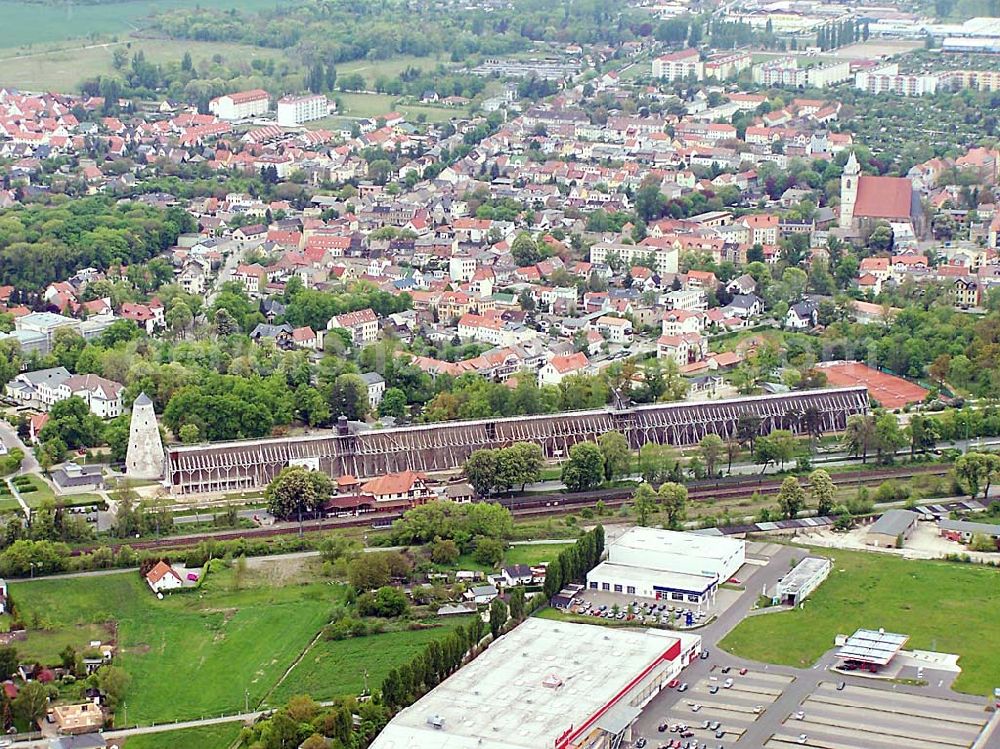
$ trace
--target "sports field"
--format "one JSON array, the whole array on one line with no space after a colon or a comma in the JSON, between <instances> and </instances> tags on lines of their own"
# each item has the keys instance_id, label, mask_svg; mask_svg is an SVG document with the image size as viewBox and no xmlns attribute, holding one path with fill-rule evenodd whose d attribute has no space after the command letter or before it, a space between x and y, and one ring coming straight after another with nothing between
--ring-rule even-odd
<instances>
[{"instance_id":1,"label":"sports field","mask_svg":"<svg viewBox=\"0 0 1000 749\"><path fill-rule=\"evenodd\" d=\"M962 671L954 685L957 690L974 694L991 694L1000 673L1000 651L987 633L994 631L1000 614L1000 570L983 566L941 562L905 560L893 555L837 550L812 552L832 556L835 562L830 577L810 596L803 609L759 615L745 619L719 644L722 648L743 658L807 668L833 646L836 634L849 634L860 628L879 628L911 635L908 648L959 654Z\"/></svg>"}]
</instances>

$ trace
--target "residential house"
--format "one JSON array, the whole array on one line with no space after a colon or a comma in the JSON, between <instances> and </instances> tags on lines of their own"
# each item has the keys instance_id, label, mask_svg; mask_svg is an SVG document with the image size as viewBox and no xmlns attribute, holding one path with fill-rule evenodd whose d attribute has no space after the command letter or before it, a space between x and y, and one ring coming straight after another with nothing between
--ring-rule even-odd
<instances>
[{"instance_id":1,"label":"residential house","mask_svg":"<svg viewBox=\"0 0 1000 749\"><path fill-rule=\"evenodd\" d=\"M478 605L488 605L500 595L498 589L493 585L482 585L472 587L464 593L464 599L471 601Z\"/></svg>"},{"instance_id":2,"label":"residential house","mask_svg":"<svg viewBox=\"0 0 1000 749\"><path fill-rule=\"evenodd\" d=\"M327 326L327 330L344 329L350 333L353 344L359 346L374 342L378 339L379 328L377 315L371 308L346 313L331 318Z\"/></svg>"},{"instance_id":3,"label":"residential house","mask_svg":"<svg viewBox=\"0 0 1000 749\"><path fill-rule=\"evenodd\" d=\"M534 580L532 569L529 565L519 564L506 566L501 569L501 574L505 588L520 585L530 585Z\"/></svg>"},{"instance_id":4,"label":"residential house","mask_svg":"<svg viewBox=\"0 0 1000 749\"><path fill-rule=\"evenodd\" d=\"M730 303L725 309L726 313L746 320L759 315L763 312L764 306L763 300L754 294L739 294L734 296Z\"/></svg>"},{"instance_id":5,"label":"residential house","mask_svg":"<svg viewBox=\"0 0 1000 749\"><path fill-rule=\"evenodd\" d=\"M437 498L436 494L427 484L427 478L425 474L407 470L400 473L386 475L368 481L361 485L360 489L361 493L373 497L376 504L394 501L407 501L412 507Z\"/></svg>"},{"instance_id":6,"label":"residential house","mask_svg":"<svg viewBox=\"0 0 1000 749\"><path fill-rule=\"evenodd\" d=\"M813 328L817 324L818 314L818 307L816 303L810 300L804 300L790 306L786 315L784 322L785 327L794 330L805 330Z\"/></svg>"},{"instance_id":7,"label":"residential house","mask_svg":"<svg viewBox=\"0 0 1000 749\"><path fill-rule=\"evenodd\" d=\"M589 363L587 357L582 353L554 356L538 370L538 386L549 385L557 385L565 378L574 374L582 374Z\"/></svg>"},{"instance_id":8,"label":"residential house","mask_svg":"<svg viewBox=\"0 0 1000 749\"><path fill-rule=\"evenodd\" d=\"M386 389L386 381L381 375L375 372L371 372L360 375L366 386L370 408L374 411L378 408Z\"/></svg>"},{"instance_id":9,"label":"residential house","mask_svg":"<svg viewBox=\"0 0 1000 749\"><path fill-rule=\"evenodd\" d=\"M662 335L657 342L657 358L673 359L681 367L704 359L708 348L707 337L698 333L684 333L679 335Z\"/></svg>"},{"instance_id":10,"label":"residential house","mask_svg":"<svg viewBox=\"0 0 1000 749\"><path fill-rule=\"evenodd\" d=\"M179 574L168 564L161 560L146 574L146 578L147 583L153 592L158 594L164 591L174 590L182 587L183 582Z\"/></svg>"},{"instance_id":11,"label":"residential house","mask_svg":"<svg viewBox=\"0 0 1000 749\"><path fill-rule=\"evenodd\" d=\"M633 336L633 327L631 321L627 319L604 315L597 319L594 325L598 331L612 343L623 344L632 342Z\"/></svg>"}]
</instances>

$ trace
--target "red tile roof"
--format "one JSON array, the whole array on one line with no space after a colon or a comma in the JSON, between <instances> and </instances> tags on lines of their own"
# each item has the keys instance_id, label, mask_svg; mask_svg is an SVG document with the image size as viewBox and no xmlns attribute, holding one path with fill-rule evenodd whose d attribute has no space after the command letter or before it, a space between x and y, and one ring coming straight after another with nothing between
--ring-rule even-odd
<instances>
[{"instance_id":1,"label":"red tile roof","mask_svg":"<svg viewBox=\"0 0 1000 749\"><path fill-rule=\"evenodd\" d=\"M907 219L911 216L912 184L908 179L891 177L862 176L859 181L858 196L854 212L855 217L894 219Z\"/></svg>"}]
</instances>

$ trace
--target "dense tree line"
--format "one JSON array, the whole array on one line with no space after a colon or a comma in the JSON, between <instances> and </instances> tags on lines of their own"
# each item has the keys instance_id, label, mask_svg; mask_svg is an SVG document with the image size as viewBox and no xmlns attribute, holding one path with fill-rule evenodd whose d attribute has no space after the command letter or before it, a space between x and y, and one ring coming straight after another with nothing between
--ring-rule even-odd
<instances>
[{"instance_id":1,"label":"dense tree line","mask_svg":"<svg viewBox=\"0 0 1000 749\"><path fill-rule=\"evenodd\" d=\"M634 29L651 33L651 26L641 27L644 16L606 0L590 0L569 4L557 4L541 0L521 0L488 13L472 6L466 8L421 4L418 10L400 0L374 4L345 0L337 0L316 5L306 4L255 13L201 9L181 10L158 16L154 26L171 37L208 41L239 42L278 49L289 49L307 65L340 63L361 59L379 60L398 55L425 57L445 55L458 62L472 55L503 55L528 49L534 41L616 44L635 37ZM628 23L633 17L639 26Z\"/></svg>"},{"instance_id":2,"label":"dense tree line","mask_svg":"<svg viewBox=\"0 0 1000 749\"><path fill-rule=\"evenodd\" d=\"M557 558L550 563L546 570L543 590L546 600L550 599L569 583L584 579L587 573L599 563L604 551L605 537L603 526L599 525L579 538L574 545L560 552Z\"/></svg>"},{"instance_id":3,"label":"dense tree line","mask_svg":"<svg viewBox=\"0 0 1000 749\"><path fill-rule=\"evenodd\" d=\"M457 504L449 501L434 501L414 508L404 513L403 517L393 523L391 534L392 543L398 545L424 544L439 539L451 539L464 551L470 551L476 540L483 538L502 540L510 538L513 532L513 522L511 512L497 503L486 503Z\"/></svg>"},{"instance_id":4,"label":"dense tree line","mask_svg":"<svg viewBox=\"0 0 1000 749\"><path fill-rule=\"evenodd\" d=\"M183 210L171 208L165 211L135 203L116 203L104 197L89 197L50 205L34 204L0 211L0 283L13 285L22 290L37 290L54 281L68 278L81 268L90 267L105 270L116 264L128 265L145 262L175 244L180 234L194 229L193 218Z\"/></svg>"}]
</instances>

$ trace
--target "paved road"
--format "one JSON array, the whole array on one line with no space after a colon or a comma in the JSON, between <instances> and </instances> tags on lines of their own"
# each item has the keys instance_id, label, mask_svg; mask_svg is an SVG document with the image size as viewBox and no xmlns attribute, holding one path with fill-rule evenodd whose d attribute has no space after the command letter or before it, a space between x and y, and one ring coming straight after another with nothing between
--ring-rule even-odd
<instances>
[{"instance_id":1,"label":"paved road","mask_svg":"<svg viewBox=\"0 0 1000 749\"><path fill-rule=\"evenodd\" d=\"M34 473L41 474L41 468L34 455L32 450L27 446L23 442L19 437L16 429L5 420L0 420L0 439L9 450L16 448L21 449L24 454L24 458L22 462L21 469L16 473Z\"/></svg>"}]
</instances>

